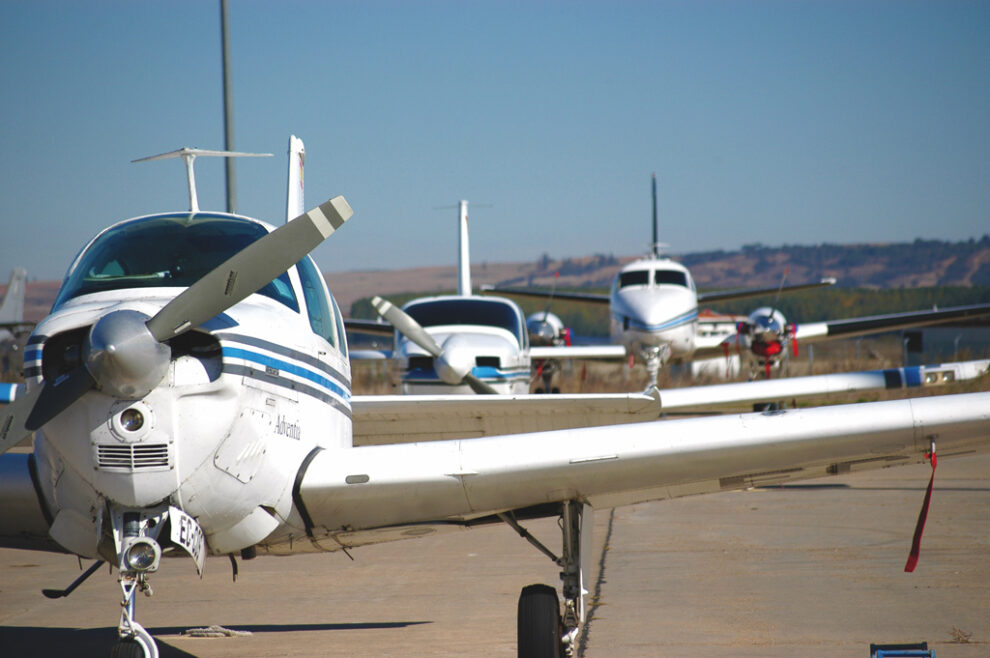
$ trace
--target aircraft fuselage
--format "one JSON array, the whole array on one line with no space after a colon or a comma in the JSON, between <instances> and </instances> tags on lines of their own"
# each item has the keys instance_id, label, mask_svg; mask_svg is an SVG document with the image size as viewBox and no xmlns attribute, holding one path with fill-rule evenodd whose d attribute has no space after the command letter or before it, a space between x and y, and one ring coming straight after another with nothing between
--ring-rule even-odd
<instances>
[{"instance_id":1,"label":"aircraft fuselage","mask_svg":"<svg viewBox=\"0 0 990 658\"><path fill-rule=\"evenodd\" d=\"M698 300L693 280L685 266L668 259L649 258L636 261L625 266L614 280L610 297L610 330L612 341L624 345L629 353L638 356L648 349L669 346L669 360L687 359L694 353L698 313Z\"/></svg>"}]
</instances>

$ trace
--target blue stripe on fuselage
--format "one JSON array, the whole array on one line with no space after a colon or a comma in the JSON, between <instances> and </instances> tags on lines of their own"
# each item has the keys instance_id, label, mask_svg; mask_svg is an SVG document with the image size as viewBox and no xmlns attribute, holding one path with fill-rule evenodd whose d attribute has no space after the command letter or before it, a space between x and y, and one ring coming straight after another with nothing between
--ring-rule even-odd
<instances>
[{"instance_id":1,"label":"blue stripe on fuselage","mask_svg":"<svg viewBox=\"0 0 990 658\"><path fill-rule=\"evenodd\" d=\"M274 368L280 371L292 374L320 385L346 400L350 400L350 392L336 382L329 379L321 374L280 359L248 350L222 345L222 349L224 357L236 358L255 363L262 366Z\"/></svg>"},{"instance_id":2,"label":"blue stripe on fuselage","mask_svg":"<svg viewBox=\"0 0 990 658\"><path fill-rule=\"evenodd\" d=\"M697 308L686 313L661 323L652 325L641 322L632 317L619 314L613 314L613 316L618 323L624 325L626 318L629 322L629 328L642 331L655 332L671 329L696 321L698 314Z\"/></svg>"}]
</instances>

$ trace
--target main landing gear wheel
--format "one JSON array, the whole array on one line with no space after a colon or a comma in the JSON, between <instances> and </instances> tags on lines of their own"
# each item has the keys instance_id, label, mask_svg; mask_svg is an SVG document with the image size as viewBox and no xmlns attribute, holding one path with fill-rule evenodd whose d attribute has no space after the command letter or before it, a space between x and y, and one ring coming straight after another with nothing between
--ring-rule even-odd
<instances>
[{"instance_id":1,"label":"main landing gear wheel","mask_svg":"<svg viewBox=\"0 0 990 658\"><path fill-rule=\"evenodd\" d=\"M534 584L523 588L519 597L517 627L517 650L519 658L559 658L561 651L562 628L558 596L556 590L548 585Z\"/></svg>"}]
</instances>

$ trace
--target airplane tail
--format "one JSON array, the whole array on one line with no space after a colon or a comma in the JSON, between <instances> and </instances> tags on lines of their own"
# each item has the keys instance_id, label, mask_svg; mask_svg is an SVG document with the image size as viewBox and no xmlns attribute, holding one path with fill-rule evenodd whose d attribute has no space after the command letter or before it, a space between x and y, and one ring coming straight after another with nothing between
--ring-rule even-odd
<instances>
[{"instance_id":1,"label":"airplane tail","mask_svg":"<svg viewBox=\"0 0 990 658\"><path fill-rule=\"evenodd\" d=\"M287 195L287 205L286 218L287 222L305 212L304 199L304 180L305 148L302 140L291 134L289 139L288 162Z\"/></svg>"},{"instance_id":2,"label":"airplane tail","mask_svg":"<svg viewBox=\"0 0 990 658\"><path fill-rule=\"evenodd\" d=\"M464 296L468 296L472 294L469 250L467 201L463 200L459 204L459 241L458 264L458 295Z\"/></svg>"},{"instance_id":3,"label":"airplane tail","mask_svg":"<svg viewBox=\"0 0 990 658\"><path fill-rule=\"evenodd\" d=\"M23 321L27 273L27 269L18 267L13 269L6 293L0 308L0 323L7 324L19 323Z\"/></svg>"}]
</instances>

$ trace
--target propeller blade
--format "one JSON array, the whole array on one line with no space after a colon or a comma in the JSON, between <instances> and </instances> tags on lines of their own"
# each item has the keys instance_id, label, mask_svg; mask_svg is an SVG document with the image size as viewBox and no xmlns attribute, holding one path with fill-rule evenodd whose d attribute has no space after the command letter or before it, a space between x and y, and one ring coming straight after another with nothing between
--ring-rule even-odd
<instances>
[{"instance_id":1,"label":"propeller blade","mask_svg":"<svg viewBox=\"0 0 990 658\"><path fill-rule=\"evenodd\" d=\"M148 321L147 326L156 340L163 342L209 320L257 291L297 263L351 217L353 211L341 195L296 218L243 249L188 288L170 302Z\"/></svg>"},{"instance_id":2,"label":"propeller blade","mask_svg":"<svg viewBox=\"0 0 990 658\"><path fill-rule=\"evenodd\" d=\"M45 384L31 389L6 406L0 419L0 454L4 453L60 413L94 386L95 381L85 367L81 366L70 373L59 378L54 385Z\"/></svg>"},{"instance_id":3,"label":"propeller blade","mask_svg":"<svg viewBox=\"0 0 990 658\"><path fill-rule=\"evenodd\" d=\"M409 315L388 301L377 296L372 299L371 303L375 310L399 331L432 356L437 359L442 355L443 351L430 334Z\"/></svg>"},{"instance_id":4,"label":"propeller blade","mask_svg":"<svg viewBox=\"0 0 990 658\"><path fill-rule=\"evenodd\" d=\"M46 383L40 388L36 403L25 421L25 427L30 431L35 431L60 413L94 387L96 382L85 366L80 366L69 373L58 378L54 384Z\"/></svg>"},{"instance_id":5,"label":"propeller blade","mask_svg":"<svg viewBox=\"0 0 990 658\"><path fill-rule=\"evenodd\" d=\"M476 394L497 394L498 392L494 388L471 373L469 373L464 376L464 380Z\"/></svg>"}]
</instances>

